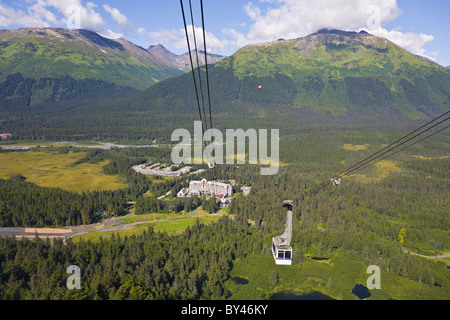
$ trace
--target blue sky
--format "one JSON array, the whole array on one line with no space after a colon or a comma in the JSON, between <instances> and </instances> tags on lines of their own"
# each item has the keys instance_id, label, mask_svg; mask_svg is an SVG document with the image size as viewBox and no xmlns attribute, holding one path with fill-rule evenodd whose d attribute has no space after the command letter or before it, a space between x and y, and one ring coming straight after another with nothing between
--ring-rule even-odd
<instances>
[{"instance_id":1,"label":"blue sky","mask_svg":"<svg viewBox=\"0 0 450 320\"><path fill-rule=\"evenodd\" d=\"M425 56L445 66L450 65L450 43L448 33L450 29L448 14L450 10L450 1L446 0L297 0L204 0L205 26L208 51L226 55L230 55L245 44L271 41L278 38L288 39L302 37L323 28L332 28L356 31L363 30L387 38L413 53ZM110 38L123 37L136 44L146 48L151 45L161 43L174 53L184 53L187 49L179 0L176 0L36 0L0 0L0 28L37 27L45 27L82 28L91 30ZM201 40L201 22L199 0L192 0L197 37ZM189 0L184 0L186 13L188 13Z\"/></svg>"}]
</instances>

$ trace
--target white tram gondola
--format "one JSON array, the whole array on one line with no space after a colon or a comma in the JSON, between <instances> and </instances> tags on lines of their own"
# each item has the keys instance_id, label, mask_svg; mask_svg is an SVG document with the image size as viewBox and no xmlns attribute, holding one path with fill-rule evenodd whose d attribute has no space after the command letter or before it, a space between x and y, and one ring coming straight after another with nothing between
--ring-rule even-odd
<instances>
[{"instance_id":1,"label":"white tram gondola","mask_svg":"<svg viewBox=\"0 0 450 320\"><path fill-rule=\"evenodd\" d=\"M292 248L290 244L292 232L292 206L293 200L285 200L283 203L283 207L287 207L286 224L285 231L282 235L278 236L272 238L272 252L276 265L292 265Z\"/></svg>"}]
</instances>

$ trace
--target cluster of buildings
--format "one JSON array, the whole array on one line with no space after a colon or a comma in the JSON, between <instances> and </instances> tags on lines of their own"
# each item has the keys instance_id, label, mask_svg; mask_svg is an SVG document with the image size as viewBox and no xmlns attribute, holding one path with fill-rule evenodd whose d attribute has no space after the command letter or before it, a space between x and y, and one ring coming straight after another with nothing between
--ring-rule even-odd
<instances>
[{"instance_id":1,"label":"cluster of buildings","mask_svg":"<svg viewBox=\"0 0 450 320\"><path fill-rule=\"evenodd\" d=\"M173 168L177 165L172 165L168 166L165 164L155 163L157 164L151 164L151 162L150 162L143 165L138 165L133 167L133 169L137 172L148 175L153 175L171 177L177 177L189 172L191 168L187 166L177 170L173 170Z\"/></svg>"},{"instance_id":2,"label":"cluster of buildings","mask_svg":"<svg viewBox=\"0 0 450 320\"><path fill-rule=\"evenodd\" d=\"M183 188L177 193L177 197L186 197L207 195L216 197L218 205L222 207L228 207L230 204L235 191L233 187L234 182L231 179L229 183L214 181L209 181L204 178L199 181L197 180L190 181L188 188ZM153 164L150 160L149 162L132 167L137 172L148 175L155 175L171 177L177 177L189 173L190 175L194 174L198 174L206 170L204 169L200 169L194 172L190 172L192 167L187 166L177 170L174 170L176 165L166 166L168 165L159 163ZM245 186L241 188L245 196L249 193L251 188ZM170 191L158 198L158 199L162 199L170 194Z\"/></svg>"},{"instance_id":3,"label":"cluster of buildings","mask_svg":"<svg viewBox=\"0 0 450 320\"><path fill-rule=\"evenodd\" d=\"M205 178L200 181L191 181L189 185L190 193L192 195L197 195L199 196L203 194L209 194L213 196L217 196L219 197L227 195L228 196L233 196L233 189L232 184L215 181L207 181Z\"/></svg>"},{"instance_id":4,"label":"cluster of buildings","mask_svg":"<svg viewBox=\"0 0 450 320\"><path fill-rule=\"evenodd\" d=\"M203 179L199 181L190 181L189 188L182 188L177 194L178 197L182 197L199 196L206 194L219 198L218 203L222 206L228 206L230 203L230 199L226 197L231 197L234 192L232 184L215 181L210 181Z\"/></svg>"}]
</instances>

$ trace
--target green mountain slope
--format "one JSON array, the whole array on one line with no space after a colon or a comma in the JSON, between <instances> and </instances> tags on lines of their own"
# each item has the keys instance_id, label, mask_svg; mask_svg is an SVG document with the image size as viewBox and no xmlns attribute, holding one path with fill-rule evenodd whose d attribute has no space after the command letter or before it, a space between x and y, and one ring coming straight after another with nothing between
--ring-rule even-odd
<instances>
[{"instance_id":1,"label":"green mountain slope","mask_svg":"<svg viewBox=\"0 0 450 320\"><path fill-rule=\"evenodd\" d=\"M366 128L381 129L398 128L402 126L415 126L450 109L450 70L411 54L389 41L366 33L332 31L319 32L304 38L245 46L231 56L209 66L210 94L214 126L220 129L233 128L279 128L284 135L308 129ZM45 139L71 139L75 137L129 140L151 139L157 137L159 141L169 141L172 131L177 128L192 128L193 121L199 119L197 103L191 72L161 81L130 97L123 87L108 86L109 82L92 84L91 79L76 81L87 81L81 85L71 85L71 78L60 82L55 94L60 100L82 96L89 97L82 103L45 103L33 108L1 108L11 104L12 99L34 99L26 95L27 89L36 85L33 81L10 75L10 82L20 84L0 87L0 130L11 132L16 136L32 138L38 134ZM98 91L110 98L126 97L117 101L98 99ZM205 68L201 67L202 83L206 85ZM88 91L93 87L103 89ZM204 90L205 102L208 95ZM7 99L9 104L1 103Z\"/></svg>"},{"instance_id":2,"label":"green mountain slope","mask_svg":"<svg viewBox=\"0 0 450 320\"><path fill-rule=\"evenodd\" d=\"M162 80L185 73L178 68L162 64L154 59L148 51L131 43L124 39L112 40L104 38L97 34L86 30L75 30L52 28L31 28L33 29L0 30L0 84L10 87L17 83L17 76L27 80L21 82L17 92L23 91L31 95L31 103L37 103L53 96L61 90L66 91L78 86L93 87L98 91L101 87L112 86L119 90L124 88L142 90ZM71 82L69 86L60 86L61 79ZM86 86L86 80L92 81Z\"/></svg>"},{"instance_id":3,"label":"green mountain slope","mask_svg":"<svg viewBox=\"0 0 450 320\"><path fill-rule=\"evenodd\" d=\"M223 111L227 109L246 110L258 113L257 109L267 107L276 113L284 108L312 111L317 114L338 116L359 115L383 115L404 117L414 119L432 117L450 108L450 70L411 54L388 40L363 32L358 33L333 30L325 30L303 38L246 46L231 56L218 62L210 69L211 89L213 101L217 109ZM188 100L191 104L195 101L191 82L192 75L186 75L162 82L150 88L139 96L146 99L153 97L153 107L162 106L183 107Z\"/></svg>"}]
</instances>

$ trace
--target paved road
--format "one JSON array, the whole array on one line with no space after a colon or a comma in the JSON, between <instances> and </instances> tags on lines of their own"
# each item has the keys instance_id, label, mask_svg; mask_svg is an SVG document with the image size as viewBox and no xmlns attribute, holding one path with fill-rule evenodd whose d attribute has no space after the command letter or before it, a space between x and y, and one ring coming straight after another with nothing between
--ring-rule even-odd
<instances>
[{"instance_id":1,"label":"paved road","mask_svg":"<svg viewBox=\"0 0 450 320\"><path fill-rule=\"evenodd\" d=\"M52 238L57 237L61 238L72 237L92 232L99 232L112 231L127 230L136 225L152 223L185 219L198 218L206 216L222 216L227 215L222 213L216 213L214 214L200 214L189 216L185 216L153 221L143 221L124 224L120 221L118 221L114 218L108 219L102 223L95 223L95 224L72 227L63 234L61 230L57 233L45 232L39 231L39 237L44 238ZM33 238L36 236L36 232L27 232L25 228L0 228L0 237L10 237L15 236L19 238L22 237ZM228 216L233 220L234 216Z\"/></svg>"},{"instance_id":2,"label":"paved road","mask_svg":"<svg viewBox=\"0 0 450 320\"><path fill-rule=\"evenodd\" d=\"M29 228L0 228L0 237L10 237L15 236L20 238L21 237L33 238L37 235L35 231L28 231ZM67 236L71 233L72 230L68 230L67 233L55 232L40 232L38 233L39 237L46 238L63 238Z\"/></svg>"},{"instance_id":3,"label":"paved road","mask_svg":"<svg viewBox=\"0 0 450 320\"><path fill-rule=\"evenodd\" d=\"M424 255L411 252L410 254L426 258L434 259L443 258L449 258L450 256L450 254L442 255L432 256L428 256Z\"/></svg>"},{"instance_id":4,"label":"paved road","mask_svg":"<svg viewBox=\"0 0 450 320\"><path fill-rule=\"evenodd\" d=\"M147 148L151 147L168 146L163 144L141 145L126 145L110 143L100 143L96 145L79 145L78 143L70 142L62 142L51 146L47 145L41 145L40 148L49 147L64 147L69 146L81 148L93 148L104 149L108 150L114 147L121 148ZM8 150L27 150L38 147L37 146L17 145L0 145L0 149L1 148Z\"/></svg>"}]
</instances>

